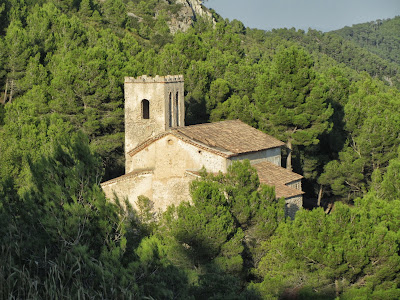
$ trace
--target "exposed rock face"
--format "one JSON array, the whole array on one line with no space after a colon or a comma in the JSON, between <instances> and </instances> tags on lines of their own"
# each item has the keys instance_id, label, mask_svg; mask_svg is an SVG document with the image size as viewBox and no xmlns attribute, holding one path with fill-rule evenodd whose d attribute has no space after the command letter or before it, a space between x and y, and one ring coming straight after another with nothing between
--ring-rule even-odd
<instances>
[{"instance_id":1,"label":"exposed rock face","mask_svg":"<svg viewBox=\"0 0 400 300\"><path fill-rule=\"evenodd\" d=\"M202 1L200 0L176 0L177 3L181 3L184 5L189 5L192 10L194 15L196 16L196 15L204 17L208 17L208 18L212 19L212 15L210 11L202 5Z\"/></svg>"},{"instance_id":2,"label":"exposed rock face","mask_svg":"<svg viewBox=\"0 0 400 300\"><path fill-rule=\"evenodd\" d=\"M201 0L176 0L176 3L182 5L182 7L177 18L172 18L169 24L170 30L173 34L179 31L185 32L191 27L198 17L207 18L214 23L215 23L211 12L207 8L203 6Z\"/></svg>"}]
</instances>

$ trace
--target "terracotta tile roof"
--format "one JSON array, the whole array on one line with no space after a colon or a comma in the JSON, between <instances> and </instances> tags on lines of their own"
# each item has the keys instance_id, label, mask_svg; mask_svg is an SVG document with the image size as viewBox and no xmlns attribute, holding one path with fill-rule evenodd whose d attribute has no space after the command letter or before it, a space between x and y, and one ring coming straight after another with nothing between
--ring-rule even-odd
<instances>
[{"instance_id":1,"label":"terracotta tile roof","mask_svg":"<svg viewBox=\"0 0 400 300\"><path fill-rule=\"evenodd\" d=\"M292 197L299 196L304 194L304 192L291 187L289 187L285 185L275 185L275 190L276 198L278 199L283 197L283 198L287 199ZM259 181L262 183L265 183L263 182Z\"/></svg>"},{"instance_id":2,"label":"terracotta tile roof","mask_svg":"<svg viewBox=\"0 0 400 300\"><path fill-rule=\"evenodd\" d=\"M178 138L188 143L205 150L227 158L245 153L258 151L283 146L284 143L246 124L239 120L228 120L219 122L202 124L175 128L152 137L145 141L127 153L132 156L139 152L154 142L171 133Z\"/></svg>"},{"instance_id":3,"label":"terracotta tile roof","mask_svg":"<svg viewBox=\"0 0 400 300\"><path fill-rule=\"evenodd\" d=\"M304 194L305 193L301 191L286 185L295 181L300 180L304 177L300 175L267 161L264 161L257 164L252 165L257 171L259 178L260 182L268 185L275 186L275 189L277 198L282 198L280 197L288 198Z\"/></svg>"},{"instance_id":4,"label":"terracotta tile roof","mask_svg":"<svg viewBox=\"0 0 400 300\"><path fill-rule=\"evenodd\" d=\"M233 156L244 153L253 152L283 146L284 143L275 138L264 133L246 124L239 120L229 120L220 122L201 124L178 128L172 130L195 141L217 150L228 151L233 153L229 156Z\"/></svg>"},{"instance_id":5,"label":"terracotta tile roof","mask_svg":"<svg viewBox=\"0 0 400 300\"><path fill-rule=\"evenodd\" d=\"M117 177L105 182L101 183L101 186L105 186L110 184L122 181L127 180L134 177L141 175L147 174L151 174L153 171L153 169L139 169L141 170L136 170L128 173L124 175Z\"/></svg>"},{"instance_id":6,"label":"terracotta tile roof","mask_svg":"<svg viewBox=\"0 0 400 300\"><path fill-rule=\"evenodd\" d=\"M257 171L259 178L260 182L275 187L276 198L282 198L282 197L286 199L304 194L304 192L302 191L286 185L297 180L300 180L304 177L300 175L267 161L252 165ZM201 170L186 170L187 174L197 177L201 176Z\"/></svg>"},{"instance_id":7,"label":"terracotta tile roof","mask_svg":"<svg viewBox=\"0 0 400 300\"><path fill-rule=\"evenodd\" d=\"M253 165L256 169L259 175L260 179L266 182L270 182L276 184L286 184L302 179L303 177L302 175L292 172L286 169L272 163L268 161L264 161Z\"/></svg>"}]
</instances>

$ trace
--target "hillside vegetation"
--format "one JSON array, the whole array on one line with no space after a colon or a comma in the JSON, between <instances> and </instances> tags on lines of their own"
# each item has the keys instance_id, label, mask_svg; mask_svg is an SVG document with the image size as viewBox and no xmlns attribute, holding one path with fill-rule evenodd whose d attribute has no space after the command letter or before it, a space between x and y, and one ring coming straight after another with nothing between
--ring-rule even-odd
<instances>
[{"instance_id":1,"label":"hillside vegetation","mask_svg":"<svg viewBox=\"0 0 400 300\"><path fill-rule=\"evenodd\" d=\"M325 55L334 60L338 64L345 65L355 71L360 72L364 71L372 76L380 79L389 85L395 85L398 89L400 86L400 73L399 62L393 61L390 55L395 55L396 51L384 53L380 55L379 51L374 51L365 45L359 43L354 39L346 39L340 31L335 31L326 33L322 33L311 29L306 33L301 30L297 31L293 29L278 29L267 33L272 36L276 35L290 41L295 41L312 53L324 61L327 59L320 55ZM400 41L393 41L393 46L399 47ZM393 29L393 34L397 31Z\"/></svg>"},{"instance_id":2,"label":"hillside vegetation","mask_svg":"<svg viewBox=\"0 0 400 300\"><path fill-rule=\"evenodd\" d=\"M351 34L279 29L268 32L246 28L237 20L224 20L214 11L213 16L196 14L185 1L149 0L77 0L59 1L3 0L0 6L0 231L0 298L11 298L230 299L282 299L296 296L300 299L370 298L395 299L400 298L399 215L400 121L399 62L389 47L399 47L395 32L398 18L385 21L363 45L355 26ZM137 212L122 200L107 201L99 186L99 182L121 175L124 169L123 77L143 75L184 74L185 80L186 124L237 118L286 142L284 165L303 175L306 197L317 203L337 202L330 215L321 208L300 211L293 221L285 219L283 200L275 200L273 188L260 185L254 169L246 162L232 166L227 175L205 174L192 184L192 198L160 215L153 214L149 200L141 196Z\"/></svg>"},{"instance_id":3,"label":"hillside vegetation","mask_svg":"<svg viewBox=\"0 0 400 300\"><path fill-rule=\"evenodd\" d=\"M400 41L398 33L400 29L400 15L392 19L372 21L368 23L359 24L348 27L348 26L333 32L347 39L352 41L371 52L378 55L384 59L388 60L397 64L400 64L400 54L398 48Z\"/></svg>"}]
</instances>

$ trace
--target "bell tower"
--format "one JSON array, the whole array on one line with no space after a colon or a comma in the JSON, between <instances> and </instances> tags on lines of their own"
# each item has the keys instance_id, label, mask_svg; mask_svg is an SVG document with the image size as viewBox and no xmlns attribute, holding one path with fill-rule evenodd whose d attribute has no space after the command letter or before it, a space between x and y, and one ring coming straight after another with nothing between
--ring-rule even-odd
<instances>
[{"instance_id":1,"label":"bell tower","mask_svg":"<svg viewBox=\"0 0 400 300\"><path fill-rule=\"evenodd\" d=\"M124 87L125 101L125 155L128 160L127 153L148 139L157 135L171 128L185 126L184 121L184 80L183 75L173 75L149 77L144 75L136 78L130 77L125 77Z\"/></svg>"}]
</instances>

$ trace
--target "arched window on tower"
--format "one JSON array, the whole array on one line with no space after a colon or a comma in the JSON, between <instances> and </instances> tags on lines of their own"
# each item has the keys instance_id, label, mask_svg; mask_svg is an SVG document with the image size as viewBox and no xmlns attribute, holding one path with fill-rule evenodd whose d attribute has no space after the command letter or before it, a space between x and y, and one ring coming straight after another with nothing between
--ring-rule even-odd
<instances>
[{"instance_id":1,"label":"arched window on tower","mask_svg":"<svg viewBox=\"0 0 400 300\"><path fill-rule=\"evenodd\" d=\"M173 94L169 93L169 127L172 127L173 126L172 121L173 121L172 112L172 95Z\"/></svg>"},{"instance_id":2,"label":"arched window on tower","mask_svg":"<svg viewBox=\"0 0 400 300\"><path fill-rule=\"evenodd\" d=\"M145 119L150 119L150 107L149 107L150 105L149 100L145 99L143 99L141 103L142 109L142 118Z\"/></svg>"},{"instance_id":3,"label":"arched window on tower","mask_svg":"<svg viewBox=\"0 0 400 300\"><path fill-rule=\"evenodd\" d=\"M176 122L176 126L179 126L179 105L178 96L178 92L176 92L175 101L175 112Z\"/></svg>"}]
</instances>

